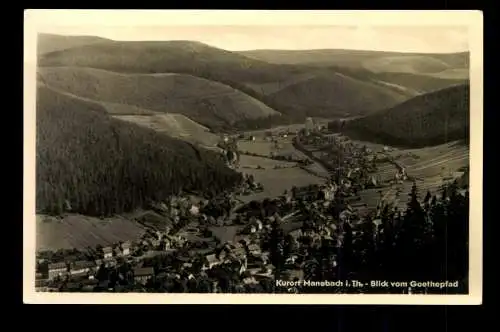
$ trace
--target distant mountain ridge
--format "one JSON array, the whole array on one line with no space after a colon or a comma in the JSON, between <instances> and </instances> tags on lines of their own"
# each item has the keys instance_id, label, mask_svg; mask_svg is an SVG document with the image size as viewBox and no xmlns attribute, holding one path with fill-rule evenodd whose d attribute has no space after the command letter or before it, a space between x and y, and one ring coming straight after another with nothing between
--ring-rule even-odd
<instances>
[{"instance_id":1,"label":"distant mountain ridge","mask_svg":"<svg viewBox=\"0 0 500 332\"><path fill-rule=\"evenodd\" d=\"M350 116L356 116L358 112L369 112L389 107L416 95L459 83L465 83L464 79L443 79L425 74L384 72L372 72L365 68L360 58L375 59L372 52L328 50L328 54L336 52L338 60L319 65L303 64L277 64L250 57L248 52L232 52L216 48L199 42L187 41L133 41L129 42L108 40L101 42L75 46L40 55L38 63L40 67L81 67L101 69L118 73L141 74L165 74L170 73L187 74L224 84L262 102L268 107L286 116L300 120L307 116L335 117L339 116L339 110L349 109ZM460 66L464 65L460 59L440 60L441 55L433 55L431 62L439 62L454 63L454 69L447 69L447 75L461 76ZM354 91L357 84L363 84L363 93L371 102L369 107L359 107L360 95L353 93L338 95L342 91ZM311 89L304 98L299 97L303 91L308 91L308 87L299 87L302 83L306 84L315 83L318 91ZM205 125L221 120L214 118L200 120L191 113L190 118ZM235 111L222 106L217 106L226 118ZM339 90L328 88L333 80L343 80L337 84L343 88ZM235 114L233 119L239 123L246 121L245 117ZM318 53L314 50L299 54ZM319 86L318 82L324 82L327 86ZM333 78L326 80L322 78L329 75ZM262 120L272 115L262 115ZM335 104L335 99L339 100L340 104ZM385 66L383 61L378 67ZM301 104L297 105L297 100L301 100ZM405 67L405 63L397 65ZM329 95L325 98L325 90ZM257 116L247 120L255 120ZM401 75L409 76L402 79ZM411 75L416 75L413 81ZM377 100L382 101L377 106ZM427 58L423 58L424 64Z\"/></svg>"},{"instance_id":2,"label":"distant mountain ridge","mask_svg":"<svg viewBox=\"0 0 500 332\"><path fill-rule=\"evenodd\" d=\"M111 42L112 40L94 36L65 36L53 34L39 34L38 37L37 49L37 53L39 56L56 51L60 51L71 48L86 45L88 45L105 42Z\"/></svg>"},{"instance_id":3,"label":"distant mountain ridge","mask_svg":"<svg viewBox=\"0 0 500 332\"><path fill-rule=\"evenodd\" d=\"M49 84L74 93L102 101L162 112L183 114L192 120L215 130L225 130L232 126L255 128L275 124L302 122L307 116L333 118L359 116L394 106L415 96L459 84L467 83L468 54L407 54L383 52L338 50L270 51L274 57L278 54L281 63L274 63L269 59L257 59L254 53L264 51L232 52L193 41L119 41L74 37L79 41L69 43L71 37L61 37L59 50L38 55L40 71L64 72L99 69L116 74L137 75L135 81L146 82L143 75L150 75L148 80L166 81L166 75L183 74L204 80L204 86L193 78L181 88L186 98L182 99L175 88L171 99L171 87L164 90L157 88L168 83L138 85L130 84L124 89L119 89L111 74L104 79L98 79L97 86L110 86L97 95L88 96L96 82L92 75L80 75L79 79L56 77ZM216 85L229 94L217 94L212 98L207 98L207 92L215 90ZM297 58L294 64L287 63L291 55ZM311 61L301 63L304 57ZM137 100L140 95L149 97ZM374 72L368 68L378 67ZM115 92L110 95L106 90ZM134 89L142 93L133 93ZM396 72L400 70L411 72ZM425 71L420 73L410 71Z\"/></svg>"},{"instance_id":4,"label":"distant mountain ridge","mask_svg":"<svg viewBox=\"0 0 500 332\"><path fill-rule=\"evenodd\" d=\"M319 49L317 50L258 50L242 51L238 53L255 59L277 64L303 64L321 66L335 65L349 67L360 67L377 72L431 73L438 73L451 68L469 68L469 52L445 53L411 53L357 50L327 49ZM417 65L417 69L412 67Z\"/></svg>"}]
</instances>

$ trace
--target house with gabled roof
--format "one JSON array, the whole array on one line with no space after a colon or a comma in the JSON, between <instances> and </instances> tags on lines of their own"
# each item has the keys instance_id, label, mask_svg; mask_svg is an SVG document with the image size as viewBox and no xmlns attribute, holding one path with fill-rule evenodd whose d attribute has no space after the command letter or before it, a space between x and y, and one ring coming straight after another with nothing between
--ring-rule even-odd
<instances>
[{"instance_id":1,"label":"house with gabled roof","mask_svg":"<svg viewBox=\"0 0 500 332\"><path fill-rule=\"evenodd\" d=\"M135 282L142 284L146 284L148 280L152 279L154 276L154 271L153 267L141 267L143 268L138 268L134 269L134 278Z\"/></svg>"},{"instance_id":2,"label":"house with gabled roof","mask_svg":"<svg viewBox=\"0 0 500 332\"><path fill-rule=\"evenodd\" d=\"M93 270L95 270L96 266L95 262L91 261L77 261L70 264L70 274L73 275L84 274L89 272Z\"/></svg>"},{"instance_id":3,"label":"house with gabled roof","mask_svg":"<svg viewBox=\"0 0 500 332\"><path fill-rule=\"evenodd\" d=\"M57 263L53 263L48 265L48 276L49 280L51 280L57 277L67 276L68 272L68 267L66 263L64 262L59 262Z\"/></svg>"},{"instance_id":4,"label":"house with gabled roof","mask_svg":"<svg viewBox=\"0 0 500 332\"><path fill-rule=\"evenodd\" d=\"M259 245L254 243L249 245L248 248L249 253L255 256L259 256L261 253L261 249Z\"/></svg>"},{"instance_id":5,"label":"house with gabled roof","mask_svg":"<svg viewBox=\"0 0 500 332\"><path fill-rule=\"evenodd\" d=\"M210 269L215 266L221 264L221 261L218 259L216 254L211 254L206 256L205 257L205 258L203 266L204 269Z\"/></svg>"},{"instance_id":6,"label":"house with gabled roof","mask_svg":"<svg viewBox=\"0 0 500 332\"><path fill-rule=\"evenodd\" d=\"M105 259L113 257L113 248L109 246L102 248L103 254Z\"/></svg>"}]
</instances>

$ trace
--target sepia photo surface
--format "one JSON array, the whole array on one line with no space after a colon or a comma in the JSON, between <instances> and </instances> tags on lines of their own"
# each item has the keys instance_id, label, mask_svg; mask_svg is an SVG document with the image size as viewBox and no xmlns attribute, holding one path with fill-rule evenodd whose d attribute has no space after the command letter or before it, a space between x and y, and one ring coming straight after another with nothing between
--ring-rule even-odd
<instances>
[{"instance_id":1,"label":"sepia photo surface","mask_svg":"<svg viewBox=\"0 0 500 332\"><path fill-rule=\"evenodd\" d=\"M25 100L24 223L24 298L27 303L156 303L480 304L482 300L482 13L471 11L197 11L29 10L25 12L24 96Z\"/></svg>"}]
</instances>

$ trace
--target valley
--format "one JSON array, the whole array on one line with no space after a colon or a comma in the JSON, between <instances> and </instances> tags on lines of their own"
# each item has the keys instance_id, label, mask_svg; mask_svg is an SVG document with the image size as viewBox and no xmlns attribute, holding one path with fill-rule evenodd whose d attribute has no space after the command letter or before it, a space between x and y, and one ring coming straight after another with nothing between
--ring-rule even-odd
<instances>
[{"instance_id":1,"label":"valley","mask_svg":"<svg viewBox=\"0 0 500 332\"><path fill-rule=\"evenodd\" d=\"M36 249L44 259L36 268L50 277L42 282L58 289L67 289L69 280L92 284L91 289L172 290L168 280L198 280L192 291L207 292L202 281L238 280L221 287L225 293L257 288L281 292L266 284L275 279L299 280L366 278L406 278L399 268L407 255L415 258L408 270L425 264L423 256L448 245L440 227L452 216L460 220L449 229L456 234L456 248L462 248L468 184L464 184L469 165L469 114L468 53L428 54L343 50L272 51L230 51L193 41L122 41L85 37L70 39L49 35L40 38L37 75ZM77 278L72 276L73 265L82 260L95 267ZM420 228L432 213L436 221L430 237ZM440 262L431 260L428 277L441 276ZM68 270L53 278L49 270L55 264L67 264ZM450 258L459 279L464 268L456 258ZM113 287L99 283L115 278L114 273L123 274ZM93 280L99 271L116 271L100 277L98 287ZM416 242L423 243L417 256L411 249ZM148 268L150 279L134 278ZM458 212L440 214L440 208ZM418 220L408 227L408 217ZM446 198L444 187L452 194Z\"/></svg>"}]
</instances>

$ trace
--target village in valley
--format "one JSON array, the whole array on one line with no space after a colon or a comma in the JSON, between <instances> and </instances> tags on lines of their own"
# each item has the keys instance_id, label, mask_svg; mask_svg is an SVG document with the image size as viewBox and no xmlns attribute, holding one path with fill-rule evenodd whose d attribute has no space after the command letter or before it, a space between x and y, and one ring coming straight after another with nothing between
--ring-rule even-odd
<instances>
[{"instance_id":1,"label":"village in valley","mask_svg":"<svg viewBox=\"0 0 500 332\"><path fill-rule=\"evenodd\" d=\"M221 136L218 148L226 158L227 165L244 175L241 185L212 198L201 197L196 193L183 192L163 202L149 202L149 208L136 213L130 218L144 229L141 236L135 239L83 248L38 251L37 256L36 287L37 291L70 292L105 292L286 293L322 292L320 288L278 287L276 281L371 279L390 272L392 268L385 264L398 264L397 260L387 262L376 255L387 249L388 237L405 227L405 216L417 199L424 215L430 215L432 209L451 197L455 205L468 199L467 185L461 182L467 172L468 150L461 150L451 143L431 148L404 150L352 140L340 133L331 133L325 121L308 118L304 124L279 127L267 130L233 133ZM374 292L367 288L337 289L338 292ZM396 293L412 293L410 288L392 290ZM411 230L416 234L425 230ZM288 182L278 177L289 177Z\"/></svg>"}]
</instances>

